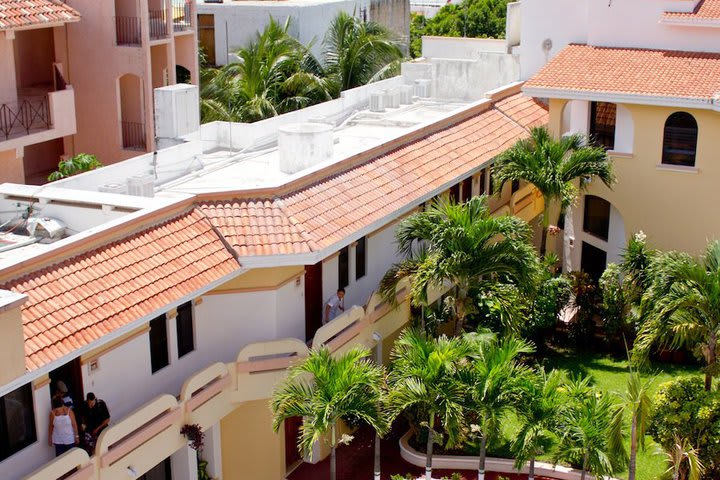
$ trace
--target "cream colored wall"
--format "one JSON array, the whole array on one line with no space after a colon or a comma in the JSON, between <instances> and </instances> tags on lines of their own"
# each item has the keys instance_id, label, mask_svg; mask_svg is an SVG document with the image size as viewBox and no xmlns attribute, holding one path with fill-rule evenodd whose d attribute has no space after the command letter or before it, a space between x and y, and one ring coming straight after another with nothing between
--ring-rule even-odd
<instances>
[{"instance_id":1,"label":"cream colored wall","mask_svg":"<svg viewBox=\"0 0 720 480\"><path fill-rule=\"evenodd\" d=\"M235 480L276 480L285 478L285 436L283 426L275 434L272 429L272 416L267 399L263 399L246 403L221 420L222 458L223 478Z\"/></svg>"},{"instance_id":2,"label":"cream colored wall","mask_svg":"<svg viewBox=\"0 0 720 480\"><path fill-rule=\"evenodd\" d=\"M265 268L250 270L235 278L219 286L213 291L214 293L229 292L237 290L249 290L274 289L286 282L292 280L301 275L304 275L304 267L300 266L291 266L289 267Z\"/></svg>"},{"instance_id":3,"label":"cream colored wall","mask_svg":"<svg viewBox=\"0 0 720 480\"><path fill-rule=\"evenodd\" d=\"M0 385L3 385L21 376L25 371L25 364L24 341L22 325L21 312L20 307L25 300L21 297L7 305L0 307L0 366Z\"/></svg>"},{"instance_id":4,"label":"cream colored wall","mask_svg":"<svg viewBox=\"0 0 720 480\"><path fill-rule=\"evenodd\" d=\"M626 238L638 230L643 230L653 246L663 249L677 249L696 254L700 253L710 239L720 238L720 217L713 212L720 201L720 189L717 182L720 177L720 113L708 110L676 108L623 104L632 117L634 132L632 155L611 155L618 180L612 190L597 182L591 184L587 193L599 196L609 201L620 213L624 222ZM686 111L694 116L698 124L698 141L695 169L661 165L664 123L669 115L678 111ZM550 103L550 128L555 133L559 132L564 101L553 99ZM583 212L575 212L581 217Z\"/></svg>"},{"instance_id":5,"label":"cream colored wall","mask_svg":"<svg viewBox=\"0 0 720 480\"><path fill-rule=\"evenodd\" d=\"M5 103L17 101L16 75L15 71L14 50L14 32L0 32L0 104Z\"/></svg>"}]
</instances>

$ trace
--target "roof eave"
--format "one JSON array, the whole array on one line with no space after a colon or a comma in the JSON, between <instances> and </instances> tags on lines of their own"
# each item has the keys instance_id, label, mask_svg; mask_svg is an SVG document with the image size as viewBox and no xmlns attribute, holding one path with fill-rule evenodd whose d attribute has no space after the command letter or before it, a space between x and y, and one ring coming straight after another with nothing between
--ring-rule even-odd
<instances>
[{"instance_id":1,"label":"roof eave","mask_svg":"<svg viewBox=\"0 0 720 480\"><path fill-rule=\"evenodd\" d=\"M69 19L55 22L39 23L26 25L15 27L0 27L0 32L12 32L32 30L46 28L53 28L63 26L69 23L75 23L81 21L80 17L76 17Z\"/></svg>"},{"instance_id":2,"label":"roof eave","mask_svg":"<svg viewBox=\"0 0 720 480\"><path fill-rule=\"evenodd\" d=\"M527 86L527 84L522 89L525 94L538 98L548 98L572 100L597 101L617 103L686 108L700 109L720 111L720 100L711 98L695 98L649 95L595 91L561 89Z\"/></svg>"},{"instance_id":3,"label":"roof eave","mask_svg":"<svg viewBox=\"0 0 720 480\"><path fill-rule=\"evenodd\" d=\"M699 27L720 28L720 18L700 18L689 16L663 16L659 21L660 24L672 26L695 27Z\"/></svg>"}]
</instances>

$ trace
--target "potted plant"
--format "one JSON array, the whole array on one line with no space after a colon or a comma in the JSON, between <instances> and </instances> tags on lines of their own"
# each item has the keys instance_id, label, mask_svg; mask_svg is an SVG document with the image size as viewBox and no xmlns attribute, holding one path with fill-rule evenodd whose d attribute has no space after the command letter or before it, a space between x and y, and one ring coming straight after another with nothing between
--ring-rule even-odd
<instances>
[{"instance_id":1,"label":"potted plant","mask_svg":"<svg viewBox=\"0 0 720 480\"><path fill-rule=\"evenodd\" d=\"M196 451L197 457L198 480L211 480L207 471L208 462L202 459L202 452L204 445L204 433L199 424L185 424L181 429L180 433L185 436L188 441L188 446Z\"/></svg>"}]
</instances>

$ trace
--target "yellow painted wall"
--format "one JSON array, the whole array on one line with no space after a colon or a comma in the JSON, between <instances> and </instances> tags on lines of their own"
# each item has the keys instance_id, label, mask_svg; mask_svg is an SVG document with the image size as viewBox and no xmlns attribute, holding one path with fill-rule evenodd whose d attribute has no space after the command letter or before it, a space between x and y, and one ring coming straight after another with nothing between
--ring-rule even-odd
<instances>
[{"instance_id":1,"label":"yellow painted wall","mask_svg":"<svg viewBox=\"0 0 720 480\"><path fill-rule=\"evenodd\" d=\"M631 112L634 125L634 137L632 157L612 156L618 180L612 191L597 181L591 184L587 193L605 198L619 210L623 218L627 237L640 229L648 235L649 244L662 249L676 249L696 254L701 253L709 239L720 239L720 216L715 211L720 202L720 113L706 110L622 104ZM664 123L669 115L678 111L686 111L694 116L698 124L698 139L695 172L661 165ZM555 134L560 131L562 111L565 102L561 100L550 100L550 127Z\"/></svg>"},{"instance_id":2,"label":"yellow painted wall","mask_svg":"<svg viewBox=\"0 0 720 480\"><path fill-rule=\"evenodd\" d=\"M264 268L251 270L217 287L213 292L226 292L235 290L276 288L286 282L304 274L304 267L300 266L292 266L288 267Z\"/></svg>"},{"instance_id":3,"label":"yellow painted wall","mask_svg":"<svg viewBox=\"0 0 720 480\"><path fill-rule=\"evenodd\" d=\"M0 384L4 384L21 376L25 373L25 364L24 341L20 308L20 303L5 309L0 309L0 366Z\"/></svg>"},{"instance_id":4,"label":"yellow painted wall","mask_svg":"<svg viewBox=\"0 0 720 480\"><path fill-rule=\"evenodd\" d=\"M276 435L271 428L272 422L271 411L267 399L244 403L221 421L223 478L229 480L279 480L285 478L285 458L284 431L282 427Z\"/></svg>"}]
</instances>

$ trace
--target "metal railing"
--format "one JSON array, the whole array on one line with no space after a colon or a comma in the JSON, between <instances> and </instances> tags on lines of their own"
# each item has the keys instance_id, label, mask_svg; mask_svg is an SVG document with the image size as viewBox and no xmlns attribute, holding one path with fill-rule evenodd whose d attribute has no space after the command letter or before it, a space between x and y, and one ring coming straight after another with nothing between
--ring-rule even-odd
<instances>
[{"instance_id":1,"label":"metal railing","mask_svg":"<svg viewBox=\"0 0 720 480\"><path fill-rule=\"evenodd\" d=\"M149 28L151 40L155 40L167 38L169 35L166 11L164 10L151 10L149 13Z\"/></svg>"},{"instance_id":2,"label":"metal railing","mask_svg":"<svg viewBox=\"0 0 720 480\"><path fill-rule=\"evenodd\" d=\"M8 103L0 105L0 132L4 135L6 140L15 135L29 134L32 129L48 129L51 127L49 103L47 95L33 98L26 98L14 103Z\"/></svg>"},{"instance_id":3,"label":"metal railing","mask_svg":"<svg viewBox=\"0 0 720 480\"><path fill-rule=\"evenodd\" d=\"M192 3L185 1L175 1L172 5L172 9L173 29L175 32L189 30L193 28L192 23Z\"/></svg>"},{"instance_id":4,"label":"metal railing","mask_svg":"<svg viewBox=\"0 0 720 480\"><path fill-rule=\"evenodd\" d=\"M138 17L129 17L123 16L121 17L115 17L116 29L116 39L117 45L141 45L141 19Z\"/></svg>"},{"instance_id":5,"label":"metal railing","mask_svg":"<svg viewBox=\"0 0 720 480\"><path fill-rule=\"evenodd\" d=\"M133 149L145 150L146 146L145 127L144 123L129 122L123 121L121 123L123 149Z\"/></svg>"}]
</instances>

